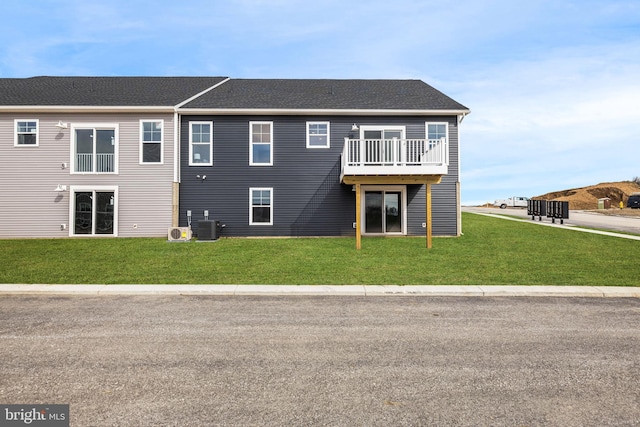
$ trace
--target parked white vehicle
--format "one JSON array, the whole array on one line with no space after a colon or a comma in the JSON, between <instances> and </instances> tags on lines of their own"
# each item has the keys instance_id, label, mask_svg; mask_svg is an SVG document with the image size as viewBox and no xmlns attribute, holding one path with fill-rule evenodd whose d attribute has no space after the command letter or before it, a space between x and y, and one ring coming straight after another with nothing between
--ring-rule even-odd
<instances>
[{"instance_id":1,"label":"parked white vehicle","mask_svg":"<svg viewBox=\"0 0 640 427\"><path fill-rule=\"evenodd\" d=\"M529 198L525 197L514 196L506 199L499 199L494 202L494 206L498 206L502 209L506 209L508 207L527 207Z\"/></svg>"}]
</instances>

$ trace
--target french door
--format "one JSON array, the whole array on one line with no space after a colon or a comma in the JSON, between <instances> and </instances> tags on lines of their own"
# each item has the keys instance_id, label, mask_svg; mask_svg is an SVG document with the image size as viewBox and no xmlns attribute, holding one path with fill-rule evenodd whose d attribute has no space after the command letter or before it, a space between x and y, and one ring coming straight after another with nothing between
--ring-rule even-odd
<instances>
[{"instance_id":1,"label":"french door","mask_svg":"<svg viewBox=\"0 0 640 427\"><path fill-rule=\"evenodd\" d=\"M364 190L364 206L363 213L364 233L371 234L404 234L405 230L405 220L404 215L405 207L404 188L372 188Z\"/></svg>"}]
</instances>

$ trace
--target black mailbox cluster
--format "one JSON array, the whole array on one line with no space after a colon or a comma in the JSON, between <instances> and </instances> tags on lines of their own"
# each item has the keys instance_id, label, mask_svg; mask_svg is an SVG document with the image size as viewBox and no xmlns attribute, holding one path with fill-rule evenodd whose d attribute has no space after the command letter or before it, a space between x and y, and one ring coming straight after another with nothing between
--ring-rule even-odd
<instances>
[{"instance_id":1,"label":"black mailbox cluster","mask_svg":"<svg viewBox=\"0 0 640 427\"><path fill-rule=\"evenodd\" d=\"M569 218L569 201L557 201L535 200L529 200L527 210L533 221L536 216L539 217L539 221L541 221L543 216L551 218L553 223L555 223L555 219L560 219L560 223L563 224L563 220Z\"/></svg>"},{"instance_id":2,"label":"black mailbox cluster","mask_svg":"<svg viewBox=\"0 0 640 427\"><path fill-rule=\"evenodd\" d=\"M557 218L561 220L561 224L563 223L563 219L569 219L569 202L565 201L547 201L547 217L551 217L553 222L555 223L555 219Z\"/></svg>"},{"instance_id":3,"label":"black mailbox cluster","mask_svg":"<svg viewBox=\"0 0 640 427\"><path fill-rule=\"evenodd\" d=\"M533 200L529 199L528 202L528 215L532 216L532 221L537 215L541 222L542 216L546 216L546 208L547 200Z\"/></svg>"}]
</instances>

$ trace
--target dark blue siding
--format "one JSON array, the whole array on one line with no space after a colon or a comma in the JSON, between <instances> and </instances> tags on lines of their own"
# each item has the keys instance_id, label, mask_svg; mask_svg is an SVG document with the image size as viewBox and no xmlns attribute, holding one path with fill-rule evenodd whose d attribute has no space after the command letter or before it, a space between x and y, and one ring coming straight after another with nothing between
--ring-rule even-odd
<instances>
[{"instance_id":1,"label":"dark blue siding","mask_svg":"<svg viewBox=\"0 0 640 427\"><path fill-rule=\"evenodd\" d=\"M229 236L351 236L356 234L352 225L355 220L355 195L350 185L340 184L340 157L344 143L344 137L348 136L353 123L360 125L406 125L408 138L425 138L425 117L274 116L182 116L181 136L180 226L187 225L186 210L192 210L192 227L197 235L197 221L202 220L204 210L209 210L209 218L227 224L222 235ZM428 121L450 121L451 154L455 146L456 158L451 158L450 173L456 173L443 179L443 183L433 187L434 235L456 235L456 216L455 183L457 179L457 133L455 117L447 119L434 117ZM213 121L213 166L200 167L188 166L189 146L189 121ZM249 166L249 121L273 121L273 166ZM249 225L249 191L251 187L273 187L273 226ZM420 235L425 233L421 225L425 220L425 195L423 186L414 185L407 188L409 234ZM330 121L330 149L306 149L306 121ZM206 175L206 180L199 179L196 175Z\"/></svg>"}]
</instances>

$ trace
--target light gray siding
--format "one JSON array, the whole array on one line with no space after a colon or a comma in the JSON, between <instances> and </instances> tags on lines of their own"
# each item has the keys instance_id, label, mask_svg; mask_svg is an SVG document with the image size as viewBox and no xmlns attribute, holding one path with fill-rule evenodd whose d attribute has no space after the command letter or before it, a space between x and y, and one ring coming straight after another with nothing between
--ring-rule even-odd
<instances>
[{"instance_id":1,"label":"light gray siding","mask_svg":"<svg viewBox=\"0 0 640 427\"><path fill-rule=\"evenodd\" d=\"M172 188L174 161L174 127L172 114L53 114L20 113L16 114L0 114L0 182L3 188L3 201L0 205L0 238L39 237L67 237L73 224L70 215L70 186L116 186L118 190L117 210L118 224L117 235L121 237L166 236L167 228L171 225L172 203ZM73 169L72 125L94 124L105 123L118 124L118 174L81 174L71 173ZM164 119L163 164L139 165L140 135L140 121L142 119ZM14 147L14 119L39 119L39 147ZM60 121L70 124L68 128L60 130L54 125ZM60 192L53 191L58 184L67 185L67 191ZM67 224L67 230L61 230L61 224ZM62 163L68 163L63 170Z\"/></svg>"}]
</instances>

